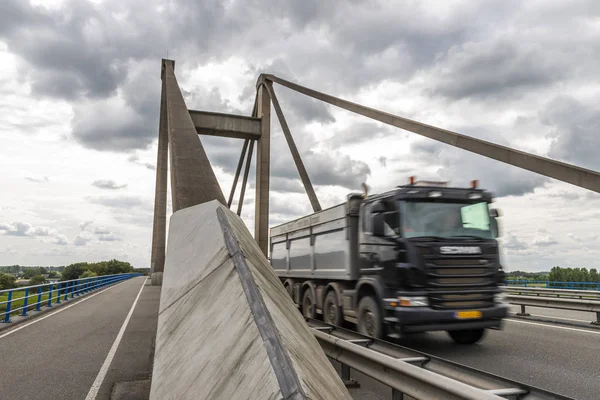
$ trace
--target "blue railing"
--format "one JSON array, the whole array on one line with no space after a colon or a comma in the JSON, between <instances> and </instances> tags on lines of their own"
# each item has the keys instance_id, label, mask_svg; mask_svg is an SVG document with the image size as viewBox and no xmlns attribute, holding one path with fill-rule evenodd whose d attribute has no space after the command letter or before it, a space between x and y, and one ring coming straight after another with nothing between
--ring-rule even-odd
<instances>
[{"instance_id":1,"label":"blue railing","mask_svg":"<svg viewBox=\"0 0 600 400\"><path fill-rule=\"evenodd\" d=\"M20 313L21 316L27 316L27 311L40 311L42 306L51 307L55 304L61 304L61 299L66 302L70 298L78 297L82 295L106 286L125 280L142 275L141 273L127 273L123 274L110 275L78 279L10 289L0 290L0 301L6 295L7 299L0 302L0 323L6 323L11 322L10 318L11 314ZM14 294L20 295L23 291L22 297L14 298Z\"/></svg>"},{"instance_id":2,"label":"blue railing","mask_svg":"<svg viewBox=\"0 0 600 400\"><path fill-rule=\"evenodd\" d=\"M596 290L600 291L600 282L560 282L521 280L507 280L505 282L507 286L534 287L538 287L556 289L563 289L586 290Z\"/></svg>"}]
</instances>

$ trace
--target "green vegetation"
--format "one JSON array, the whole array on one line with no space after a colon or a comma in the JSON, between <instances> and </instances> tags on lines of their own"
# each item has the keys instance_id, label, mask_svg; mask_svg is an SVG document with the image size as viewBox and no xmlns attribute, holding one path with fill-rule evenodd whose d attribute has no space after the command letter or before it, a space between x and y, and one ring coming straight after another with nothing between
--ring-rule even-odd
<instances>
[{"instance_id":1,"label":"green vegetation","mask_svg":"<svg viewBox=\"0 0 600 400\"><path fill-rule=\"evenodd\" d=\"M30 266L26 267L17 265L11 266L0 266L0 273L5 273L14 274L25 273L25 271L31 269L40 271L38 270L42 269L44 271L38 274L44 274L52 272L61 273L65 268L64 266L60 266L56 267L52 266Z\"/></svg>"},{"instance_id":2,"label":"green vegetation","mask_svg":"<svg viewBox=\"0 0 600 400\"><path fill-rule=\"evenodd\" d=\"M556 266L551 269L551 270L548 276L549 281L554 282L593 282L595 283L600 281L600 277L597 270L594 268L589 270L589 271L585 268L563 268Z\"/></svg>"},{"instance_id":3,"label":"green vegetation","mask_svg":"<svg viewBox=\"0 0 600 400\"><path fill-rule=\"evenodd\" d=\"M548 271L540 272L536 272L516 271L512 271L507 273L506 279L509 280L543 281L546 281L548 278Z\"/></svg>"},{"instance_id":4,"label":"green vegetation","mask_svg":"<svg viewBox=\"0 0 600 400\"><path fill-rule=\"evenodd\" d=\"M40 285L43 284L47 283L46 279L41 275L34 275L30 280L28 286Z\"/></svg>"},{"instance_id":5,"label":"green vegetation","mask_svg":"<svg viewBox=\"0 0 600 400\"><path fill-rule=\"evenodd\" d=\"M554 282L577 282L600 283L600 276L597 270L593 268L589 270L586 268L565 268L557 266L554 266L550 272L534 272L514 271L507 273L507 280L533 281ZM542 283L540 284L528 284L528 286L546 286ZM585 286L589 288L589 285Z\"/></svg>"},{"instance_id":6,"label":"green vegetation","mask_svg":"<svg viewBox=\"0 0 600 400\"><path fill-rule=\"evenodd\" d=\"M4 273L0 273L0 290L10 289L13 288L17 287L16 280L16 279L13 275L9 275Z\"/></svg>"},{"instance_id":7,"label":"green vegetation","mask_svg":"<svg viewBox=\"0 0 600 400\"><path fill-rule=\"evenodd\" d=\"M62 274L62 280L69 280L83 278L85 273L89 273L84 277L109 275L134 272L134 268L130 263L113 259L113 260L91 263L84 262L76 263L66 266ZM90 272L96 275L89 275Z\"/></svg>"}]
</instances>

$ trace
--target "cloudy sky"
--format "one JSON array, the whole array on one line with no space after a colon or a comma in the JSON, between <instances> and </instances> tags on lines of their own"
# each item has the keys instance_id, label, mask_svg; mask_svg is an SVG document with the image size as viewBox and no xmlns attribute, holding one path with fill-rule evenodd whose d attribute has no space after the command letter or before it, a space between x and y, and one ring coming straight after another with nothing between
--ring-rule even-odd
<instances>
[{"instance_id":1,"label":"cloudy sky","mask_svg":"<svg viewBox=\"0 0 600 400\"><path fill-rule=\"evenodd\" d=\"M265 71L325 92L398 115L595 170L600 170L600 81L597 74L600 57L600 3L593 1L421 1L377 1L159 0L1 0L0 9L0 264L51 265L116 258L130 261L137 267L149 267L160 91L160 59L176 59L176 73L190 109L250 114L257 75ZM507 270L546 270L554 265L600 267L600 195L514 168L364 119L306 98L276 85L276 91L323 207L335 205L366 181L375 193L406 182L411 174L423 179L450 180L455 186L466 186L473 178L495 193L502 216L504 263ZM309 213L311 209L273 112L272 166L271 225ZM204 136L202 140L224 192L228 196L242 142ZM253 232L253 190L249 190L242 215Z\"/></svg>"}]
</instances>

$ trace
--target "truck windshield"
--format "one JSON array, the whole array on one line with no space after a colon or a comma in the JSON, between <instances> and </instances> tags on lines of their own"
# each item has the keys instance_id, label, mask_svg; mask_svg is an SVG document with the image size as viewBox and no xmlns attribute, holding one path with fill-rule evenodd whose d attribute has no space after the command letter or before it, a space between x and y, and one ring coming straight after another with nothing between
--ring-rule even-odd
<instances>
[{"instance_id":1,"label":"truck windshield","mask_svg":"<svg viewBox=\"0 0 600 400\"><path fill-rule=\"evenodd\" d=\"M408 238L428 236L449 238L471 236L484 239L489 239L494 237L491 227L488 206L487 202L481 202L468 204L464 203L416 201L400 201L401 227L403 236Z\"/></svg>"}]
</instances>

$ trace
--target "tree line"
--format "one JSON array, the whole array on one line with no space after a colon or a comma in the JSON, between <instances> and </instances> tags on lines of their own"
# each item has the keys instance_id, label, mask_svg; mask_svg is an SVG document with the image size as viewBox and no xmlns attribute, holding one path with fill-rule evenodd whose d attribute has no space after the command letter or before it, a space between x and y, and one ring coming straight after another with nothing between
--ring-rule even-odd
<instances>
[{"instance_id":1,"label":"tree line","mask_svg":"<svg viewBox=\"0 0 600 400\"><path fill-rule=\"evenodd\" d=\"M0 273L19 274L17 273L23 272L23 273L29 270L42 268L50 273L50 272L54 272L61 273L65 268L65 266L27 266L14 265L10 266L0 266Z\"/></svg>"},{"instance_id":2,"label":"tree line","mask_svg":"<svg viewBox=\"0 0 600 400\"><path fill-rule=\"evenodd\" d=\"M62 281L87 278L91 277L109 275L124 273L139 272L143 274L147 274L147 269L136 269L128 262L113 259L111 260L92 263L82 262L71 264L61 268L62 272L60 279ZM54 276L58 277L58 270L47 271L52 267L20 267L16 271L13 265L9 267L0 267L1 268L10 268L10 270L5 270L7 273L0 272L0 290L15 288L18 286L16 282L17 278L11 274L22 272L25 279L29 279L29 285L37 285L46 283L46 279L42 276L48 274L48 279Z\"/></svg>"},{"instance_id":3,"label":"tree line","mask_svg":"<svg viewBox=\"0 0 600 400\"><path fill-rule=\"evenodd\" d=\"M583 267L577 268L554 266L550 271L538 272L514 271L507 273L507 279L510 280L545 281L554 282L587 282L600 283L600 276L596 268L588 269Z\"/></svg>"}]
</instances>

